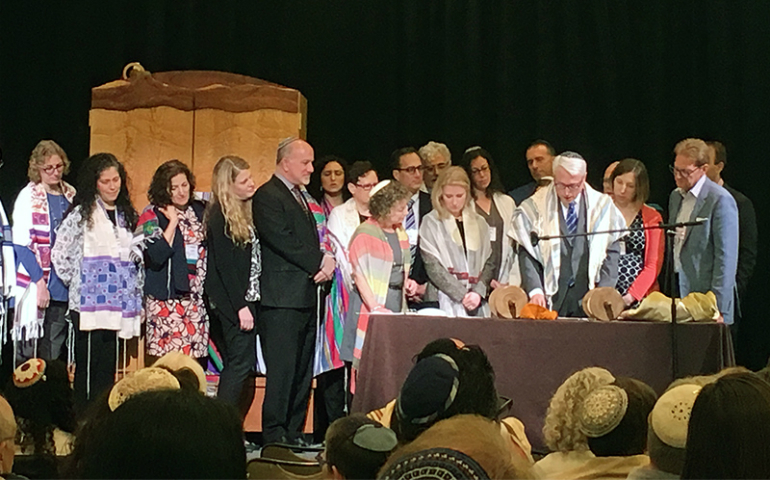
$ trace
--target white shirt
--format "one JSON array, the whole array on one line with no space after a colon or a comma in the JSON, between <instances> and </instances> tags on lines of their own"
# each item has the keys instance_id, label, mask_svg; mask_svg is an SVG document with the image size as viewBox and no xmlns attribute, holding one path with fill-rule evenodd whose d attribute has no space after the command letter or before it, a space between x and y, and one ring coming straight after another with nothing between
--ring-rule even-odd
<instances>
[{"instance_id":1,"label":"white shirt","mask_svg":"<svg viewBox=\"0 0 770 480\"><path fill-rule=\"evenodd\" d=\"M420 190L411 197L412 203L411 210L414 216L415 222L415 227L410 229L405 229L409 240L410 246L414 246L417 245L419 233L420 219L419 213L420 209ZM405 226L405 220L404 223Z\"/></svg>"},{"instance_id":2,"label":"white shirt","mask_svg":"<svg viewBox=\"0 0 770 480\"><path fill-rule=\"evenodd\" d=\"M683 197L676 220L677 223L689 221L698 198L706 180L705 173L688 192L678 187L677 192ZM687 227L680 227L676 229L676 234L674 238L674 252L675 270L681 273L681 262L680 257L681 251L687 231Z\"/></svg>"}]
</instances>

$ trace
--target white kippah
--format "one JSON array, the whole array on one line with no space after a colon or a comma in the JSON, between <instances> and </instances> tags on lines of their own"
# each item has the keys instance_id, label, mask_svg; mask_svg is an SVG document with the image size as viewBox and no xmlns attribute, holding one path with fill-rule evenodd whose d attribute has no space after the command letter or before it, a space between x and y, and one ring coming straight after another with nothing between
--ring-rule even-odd
<instances>
[{"instance_id":1,"label":"white kippah","mask_svg":"<svg viewBox=\"0 0 770 480\"><path fill-rule=\"evenodd\" d=\"M582 403L579 413L580 431L589 438L597 438L608 434L618 426L624 417L628 407L628 396L625 390L615 385L607 385L598 388L589 394Z\"/></svg>"},{"instance_id":2,"label":"white kippah","mask_svg":"<svg viewBox=\"0 0 770 480\"><path fill-rule=\"evenodd\" d=\"M686 447L688 427L689 420L694 402L701 390L700 386L692 384L685 384L673 388L663 394L656 403L651 413L650 424L653 431L662 442L672 447L683 449Z\"/></svg>"},{"instance_id":3,"label":"white kippah","mask_svg":"<svg viewBox=\"0 0 770 480\"><path fill-rule=\"evenodd\" d=\"M370 198L389 184L390 184L391 180L384 180L382 181L381 181L371 189L370 194L369 193Z\"/></svg>"}]
</instances>

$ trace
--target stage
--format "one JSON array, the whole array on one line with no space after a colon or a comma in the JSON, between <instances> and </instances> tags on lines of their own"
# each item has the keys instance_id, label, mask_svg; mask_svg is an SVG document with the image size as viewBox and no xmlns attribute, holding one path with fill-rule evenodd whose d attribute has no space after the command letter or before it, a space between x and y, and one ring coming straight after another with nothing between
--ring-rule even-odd
<instances>
[{"instance_id":1,"label":"stage","mask_svg":"<svg viewBox=\"0 0 770 480\"><path fill-rule=\"evenodd\" d=\"M366 412L381 407L397 396L400 387L413 363L413 358L428 342L441 337L457 338L468 344L478 344L487 354L495 370L498 394L513 399L512 407L508 414L519 418L525 426L534 451L546 452L542 434L542 425L550 398L559 385L573 372L588 366L603 366L616 375L629 376L646 382L660 394L673 379L670 324L641 322L606 322L575 320L517 320L435 317L412 315L371 315L363 349L353 406L353 412ZM714 373L725 367L735 365L732 342L728 327L723 324L677 324L678 377Z\"/></svg>"}]
</instances>

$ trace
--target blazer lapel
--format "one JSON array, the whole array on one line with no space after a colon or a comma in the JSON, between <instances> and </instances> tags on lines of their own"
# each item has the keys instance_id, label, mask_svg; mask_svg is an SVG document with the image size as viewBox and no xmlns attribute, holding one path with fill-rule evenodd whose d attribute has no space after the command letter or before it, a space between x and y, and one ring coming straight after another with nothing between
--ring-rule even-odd
<instances>
[{"instance_id":1,"label":"blazer lapel","mask_svg":"<svg viewBox=\"0 0 770 480\"><path fill-rule=\"evenodd\" d=\"M689 221L694 221L700 217L709 216L707 215L701 215L701 210L704 206L706 198L710 192L710 186L707 179L702 188L690 215ZM694 227L686 227L685 232L685 236L682 245L684 246L687 242Z\"/></svg>"}]
</instances>

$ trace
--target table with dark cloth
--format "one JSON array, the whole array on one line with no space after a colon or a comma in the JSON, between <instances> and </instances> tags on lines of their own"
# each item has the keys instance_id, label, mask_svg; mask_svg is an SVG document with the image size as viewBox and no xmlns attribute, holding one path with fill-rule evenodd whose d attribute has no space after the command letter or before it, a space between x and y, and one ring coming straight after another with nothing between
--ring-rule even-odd
<instances>
[{"instance_id":1,"label":"table with dark cloth","mask_svg":"<svg viewBox=\"0 0 770 480\"><path fill-rule=\"evenodd\" d=\"M486 318L455 318L412 315L371 315L357 378L353 407L354 412L367 412L383 406L397 396L401 385L413 364L413 358L428 342L441 337L457 338L468 344L477 344L486 352L495 370L498 393L514 400L509 413L522 421L535 451L546 452L542 431L543 422L550 398L561 383L573 372L589 366L603 366L616 375L633 377L648 383L660 394L673 379L670 324L642 322L605 322L561 319L553 321L509 320ZM723 324L677 324L678 377L713 373L735 364L732 343L728 327Z\"/></svg>"}]
</instances>

